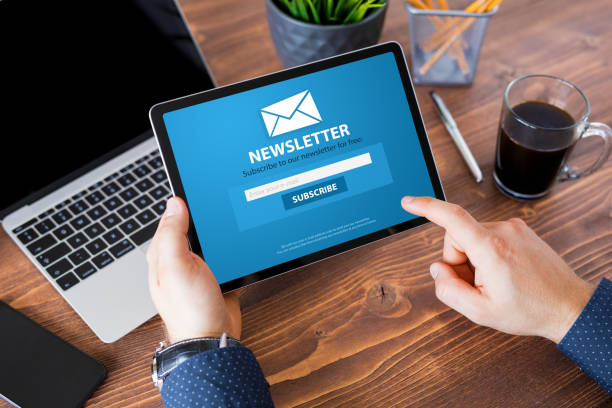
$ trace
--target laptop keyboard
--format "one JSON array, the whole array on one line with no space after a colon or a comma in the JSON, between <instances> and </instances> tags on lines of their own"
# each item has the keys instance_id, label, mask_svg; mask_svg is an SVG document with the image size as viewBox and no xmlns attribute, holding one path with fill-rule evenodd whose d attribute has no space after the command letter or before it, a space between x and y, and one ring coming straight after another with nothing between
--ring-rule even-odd
<instances>
[{"instance_id":1,"label":"laptop keyboard","mask_svg":"<svg viewBox=\"0 0 612 408\"><path fill-rule=\"evenodd\" d=\"M49 209L13 230L17 237L63 290L67 290L152 238L171 192L159 151L155 150L77 194Z\"/></svg>"}]
</instances>

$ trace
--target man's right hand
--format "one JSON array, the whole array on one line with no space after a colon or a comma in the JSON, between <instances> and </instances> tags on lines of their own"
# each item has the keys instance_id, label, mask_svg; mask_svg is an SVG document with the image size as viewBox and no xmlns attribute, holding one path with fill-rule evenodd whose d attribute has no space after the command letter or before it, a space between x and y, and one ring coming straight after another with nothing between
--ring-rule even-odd
<instances>
[{"instance_id":1,"label":"man's right hand","mask_svg":"<svg viewBox=\"0 0 612 408\"><path fill-rule=\"evenodd\" d=\"M478 223L463 207L427 197L403 197L401 204L406 211L426 218L446 229L442 261L431 265L430 272L435 281L436 295L441 301L476 323L508 333L520 335L538 335L559 343L577 318L594 292L594 286L580 279L554 250L543 241L519 217L502 222Z\"/></svg>"}]
</instances>

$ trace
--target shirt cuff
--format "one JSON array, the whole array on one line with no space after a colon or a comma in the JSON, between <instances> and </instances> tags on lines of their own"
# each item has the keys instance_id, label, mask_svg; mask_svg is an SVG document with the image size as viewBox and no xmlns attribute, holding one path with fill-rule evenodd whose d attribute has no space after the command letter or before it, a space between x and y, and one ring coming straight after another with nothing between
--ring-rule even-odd
<instances>
[{"instance_id":1,"label":"shirt cuff","mask_svg":"<svg viewBox=\"0 0 612 408\"><path fill-rule=\"evenodd\" d=\"M600 282L591 298L577 319L558 345L560 350L577 364L581 369L598 383L607 393L612 393L612 282L604 278Z\"/></svg>"},{"instance_id":2,"label":"shirt cuff","mask_svg":"<svg viewBox=\"0 0 612 408\"><path fill-rule=\"evenodd\" d=\"M253 353L247 347L239 346L237 347L227 347L208 350L191 357L182 363L171 372L164 382L161 394L166 408L183 407L221 406L244 407L274 407L269 391L269 386Z\"/></svg>"}]
</instances>

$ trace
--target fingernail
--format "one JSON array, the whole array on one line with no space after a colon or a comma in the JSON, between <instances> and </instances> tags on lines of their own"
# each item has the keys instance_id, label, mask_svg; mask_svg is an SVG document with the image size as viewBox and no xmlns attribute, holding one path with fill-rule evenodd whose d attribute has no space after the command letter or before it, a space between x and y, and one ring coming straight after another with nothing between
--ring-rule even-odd
<instances>
[{"instance_id":1,"label":"fingernail","mask_svg":"<svg viewBox=\"0 0 612 408\"><path fill-rule=\"evenodd\" d=\"M165 216L171 216L175 215L180 212L180 206L177 200L173 197L171 197L167 202Z\"/></svg>"},{"instance_id":2,"label":"fingernail","mask_svg":"<svg viewBox=\"0 0 612 408\"><path fill-rule=\"evenodd\" d=\"M408 206L414 198L415 197L410 196L406 196L402 198L401 203L404 207Z\"/></svg>"},{"instance_id":3,"label":"fingernail","mask_svg":"<svg viewBox=\"0 0 612 408\"><path fill-rule=\"evenodd\" d=\"M439 266L436 264L432 264L430 267L430 273L433 279L435 280L438 274L439 270Z\"/></svg>"}]
</instances>

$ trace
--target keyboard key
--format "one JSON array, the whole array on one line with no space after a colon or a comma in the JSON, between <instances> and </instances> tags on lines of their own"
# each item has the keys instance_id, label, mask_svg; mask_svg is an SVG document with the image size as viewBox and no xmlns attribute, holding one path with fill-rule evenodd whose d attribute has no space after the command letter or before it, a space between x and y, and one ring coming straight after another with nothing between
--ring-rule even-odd
<instances>
[{"instance_id":1,"label":"keyboard key","mask_svg":"<svg viewBox=\"0 0 612 408\"><path fill-rule=\"evenodd\" d=\"M135 184L136 188L141 192L144 192L148 190L154 186L153 182L150 181L150 179L146 178Z\"/></svg>"},{"instance_id":2,"label":"keyboard key","mask_svg":"<svg viewBox=\"0 0 612 408\"><path fill-rule=\"evenodd\" d=\"M78 199L83 197L89 192L86 190L84 190L78 193L73 196L72 195L72 200L78 200Z\"/></svg>"},{"instance_id":3,"label":"keyboard key","mask_svg":"<svg viewBox=\"0 0 612 408\"><path fill-rule=\"evenodd\" d=\"M33 255L37 255L54 245L58 242L51 234L48 234L33 242L26 247Z\"/></svg>"},{"instance_id":4,"label":"keyboard key","mask_svg":"<svg viewBox=\"0 0 612 408\"><path fill-rule=\"evenodd\" d=\"M124 202L118 197L114 197L110 198L102 204L109 210L110 212L120 206Z\"/></svg>"},{"instance_id":5,"label":"keyboard key","mask_svg":"<svg viewBox=\"0 0 612 408\"><path fill-rule=\"evenodd\" d=\"M120 170L120 173L125 173L134 167L134 165L135 164L131 163Z\"/></svg>"},{"instance_id":6,"label":"keyboard key","mask_svg":"<svg viewBox=\"0 0 612 408\"><path fill-rule=\"evenodd\" d=\"M123 200L128 201L129 201L136 197L138 193L132 188L130 187L124 190L119 194Z\"/></svg>"},{"instance_id":7,"label":"keyboard key","mask_svg":"<svg viewBox=\"0 0 612 408\"><path fill-rule=\"evenodd\" d=\"M113 227L118 224L121 220L118 215L117 215L113 213L109 215L101 220L102 224L109 229Z\"/></svg>"},{"instance_id":8,"label":"keyboard key","mask_svg":"<svg viewBox=\"0 0 612 408\"><path fill-rule=\"evenodd\" d=\"M116 193L120 190L120 188L115 182L111 182L104 186L101 190L102 191L108 196L114 195Z\"/></svg>"},{"instance_id":9,"label":"keyboard key","mask_svg":"<svg viewBox=\"0 0 612 408\"><path fill-rule=\"evenodd\" d=\"M141 210L147 207L153 203L152 199L148 196L145 194L134 200L133 203Z\"/></svg>"},{"instance_id":10,"label":"keyboard key","mask_svg":"<svg viewBox=\"0 0 612 408\"><path fill-rule=\"evenodd\" d=\"M145 225L157 218L157 216L153 214L150 210L147 209L136 215L136 219L143 225Z\"/></svg>"},{"instance_id":11,"label":"keyboard key","mask_svg":"<svg viewBox=\"0 0 612 408\"><path fill-rule=\"evenodd\" d=\"M168 194L169 194L168 190L161 186L157 187L148 193L156 200L159 200L163 198Z\"/></svg>"},{"instance_id":12,"label":"keyboard key","mask_svg":"<svg viewBox=\"0 0 612 408\"><path fill-rule=\"evenodd\" d=\"M84 231L87 236L92 239L96 237L101 234L104 230L104 228L99 223L95 223L84 229Z\"/></svg>"},{"instance_id":13,"label":"keyboard key","mask_svg":"<svg viewBox=\"0 0 612 408\"><path fill-rule=\"evenodd\" d=\"M41 219L42 219L52 214L55 210L54 208L51 208L38 215L38 218Z\"/></svg>"},{"instance_id":14,"label":"keyboard key","mask_svg":"<svg viewBox=\"0 0 612 408\"><path fill-rule=\"evenodd\" d=\"M73 249L75 249L87 242L87 239L83 233L77 233L77 234L67 239L67 241Z\"/></svg>"},{"instance_id":15,"label":"keyboard key","mask_svg":"<svg viewBox=\"0 0 612 408\"><path fill-rule=\"evenodd\" d=\"M89 191L93 191L97 189L98 188L103 185L103 182L101 181L99 181L95 183L88 188Z\"/></svg>"},{"instance_id":16,"label":"keyboard key","mask_svg":"<svg viewBox=\"0 0 612 408\"><path fill-rule=\"evenodd\" d=\"M79 230L85 227L91 223L91 222L85 215L81 215L69 222L76 230Z\"/></svg>"},{"instance_id":17,"label":"keyboard key","mask_svg":"<svg viewBox=\"0 0 612 408\"><path fill-rule=\"evenodd\" d=\"M98 205L98 206L88 211L87 214L94 221L107 214L107 212L102 206Z\"/></svg>"},{"instance_id":18,"label":"keyboard key","mask_svg":"<svg viewBox=\"0 0 612 408\"><path fill-rule=\"evenodd\" d=\"M166 188L170 189L170 185L169 181L165 181L164 184Z\"/></svg>"},{"instance_id":19,"label":"keyboard key","mask_svg":"<svg viewBox=\"0 0 612 408\"><path fill-rule=\"evenodd\" d=\"M62 202L58 204L57 204L55 208L58 210L63 208L67 206L71 201L70 199L67 199Z\"/></svg>"},{"instance_id":20,"label":"keyboard key","mask_svg":"<svg viewBox=\"0 0 612 408\"><path fill-rule=\"evenodd\" d=\"M124 234L120 232L117 228L114 228L103 235L104 240L105 239L107 243L112 245L113 244L122 238L123 238Z\"/></svg>"},{"instance_id":21,"label":"keyboard key","mask_svg":"<svg viewBox=\"0 0 612 408\"><path fill-rule=\"evenodd\" d=\"M161 216L164 213L166 205L166 200L163 200L158 202L150 208L155 212L155 213Z\"/></svg>"},{"instance_id":22,"label":"keyboard key","mask_svg":"<svg viewBox=\"0 0 612 408\"><path fill-rule=\"evenodd\" d=\"M56 281L59 286L64 290L66 290L70 288L79 282L78 278L71 272L63 276Z\"/></svg>"},{"instance_id":23,"label":"keyboard key","mask_svg":"<svg viewBox=\"0 0 612 408\"><path fill-rule=\"evenodd\" d=\"M111 246L110 251L115 258L118 258L124 255L135 248L133 244L128 240L124 239L112 247Z\"/></svg>"},{"instance_id":24,"label":"keyboard key","mask_svg":"<svg viewBox=\"0 0 612 408\"><path fill-rule=\"evenodd\" d=\"M72 268L72 266L69 261L65 258L62 258L61 260L50 266L46 268L47 272L49 273L51 277L55 279L62 275L66 272Z\"/></svg>"},{"instance_id":25,"label":"keyboard key","mask_svg":"<svg viewBox=\"0 0 612 408\"><path fill-rule=\"evenodd\" d=\"M139 177L144 177L151 172L151 169L150 169L145 165L144 164L137 167L133 170L133 174L134 174Z\"/></svg>"},{"instance_id":26,"label":"keyboard key","mask_svg":"<svg viewBox=\"0 0 612 408\"><path fill-rule=\"evenodd\" d=\"M76 268L74 271L79 277L82 280L90 276L98 270L89 262L86 262L86 263Z\"/></svg>"},{"instance_id":27,"label":"keyboard key","mask_svg":"<svg viewBox=\"0 0 612 408\"><path fill-rule=\"evenodd\" d=\"M16 228L11 231L15 234L19 234L18 233L23 231L28 227L36 223L37 219L35 218L34 218L30 220Z\"/></svg>"},{"instance_id":28,"label":"keyboard key","mask_svg":"<svg viewBox=\"0 0 612 408\"><path fill-rule=\"evenodd\" d=\"M98 269L100 269L113 262L113 259L108 252L104 251L98 255L93 258L92 257L92 262L95 264Z\"/></svg>"},{"instance_id":29,"label":"keyboard key","mask_svg":"<svg viewBox=\"0 0 612 408\"><path fill-rule=\"evenodd\" d=\"M111 175L107 176L104 180L104 182L108 182L107 183L114 179L114 175Z\"/></svg>"},{"instance_id":30,"label":"keyboard key","mask_svg":"<svg viewBox=\"0 0 612 408\"><path fill-rule=\"evenodd\" d=\"M55 224L50 219L46 219L35 225L36 230L41 234L43 234L50 231L54 228L55 228Z\"/></svg>"},{"instance_id":31,"label":"keyboard key","mask_svg":"<svg viewBox=\"0 0 612 408\"><path fill-rule=\"evenodd\" d=\"M153 159L148 162L149 166L154 169L157 169L163 166L163 163L161 157L157 156L159 157L157 157Z\"/></svg>"},{"instance_id":32,"label":"keyboard key","mask_svg":"<svg viewBox=\"0 0 612 408\"><path fill-rule=\"evenodd\" d=\"M75 215L77 215L89 208L89 207L83 200L79 200L68 207Z\"/></svg>"},{"instance_id":33,"label":"keyboard key","mask_svg":"<svg viewBox=\"0 0 612 408\"><path fill-rule=\"evenodd\" d=\"M135 164L138 165L143 163L148 157L148 155L146 155L142 157L135 161Z\"/></svg>"},{"instance_id":34,"label":"keyboard key","mask_svg":"<svg viewBox=\"0 0 612 408\"><path fill-rule=\"evenodd\" d=\"M48 266L69 253L70 249L66 243L62 242L40 255L39 254L36 258L40 264L44 266Z\"/></svg>"},{"instance_id":35,"label":"keyboard key","mask_svg":"<svg viewBox=\"0 0 612 408\"><path fill-rule=\"evenodd\" d=\"M57 228L53 231L53 233L58 240L62 240L66 238L74 233L74 230L68 225L64 225Z\"/></svg>"},{"instance_id":36,"label":"keyboard key","mask_svg":"<svg viewBox=\"0 0 612 408\"><path fill-rule=\"evenodd\" d=\"M94 255L107 248L107 244L101 239L99 238L86 245L87 250L93 255Z\"/></svg>"},{"instance_id":37,"label":"keyboard key","mask_svg":"<svg viewBox=\"0 0 612 408\"><path fill-rule=\"evenodd\" d=\"M63 223L72 218L73 217L71 213L67 210L66 209L62 209L52 216L52 218L58 225Z\"/></svg>"},{"instance_id":38,"label":"keyboard key","mask_svg":"<svg viewBox=\"0 0 612 408\"><path fill-rule=\"evenodd\" d=\"M99 191L96 191L89 195L85 198L88 203L93 206L99 203L105 198L103 194Z\"/></svg>"},{"instance_id":39,"label":"keyboard key","mask_svg":"<svg viewBox=\"0 0 612 408\"><path fill-rule=\"evenodd\" d=\"M160 183L166 180L167 179L165 169L164 171L163 169L158 171L151 176L156 182Z\"/></svg>"},{"instance_id":40,"label":"keyboard key","mask_svg":"<svg viewBox=\"0 0 612 408\"><path fill-rule=\"evenodd\" d=\"M160 152L159 149L156 149L150 154L152 157L157 156L161 153Z\"/></svg>"},{"instance_id":41,"label":"keyboard key","mask_svg":"<svg viewBox=\"0 0 612 408\"><path fill-rule=\"evenodd\" d=\"M90 256L88 252L84 249L80 248L69 255L68 257L70 260L74 265L78 265L84 262L88 259L90 258Z\"/></svg>"},{"instance_id":42,"label":"keyboard key","mask_svg":"<svg viewBox=\"0 0 612 408\"><path fill-rule=\"evenodd\" d=\"M135 231L140 225L135 220L131 219L127 221L120 225L120 229L126 234L129 234Z\"/></svg>"},{"instance_id":43,"label":"keyboard key","mask_svg":"<svg viewBox=\"0 0 612 408\"><path fill-rule=\"evenodd\" d=\"M137 211L131 204L126 204L118 210L116 211L123 217L121 218L126 219L134 215Z\"/></svg>"},{"instance_id":44,"label":"keyboard key","mask_svg":"<svg viewBox=\"0 0 612 408\"><path fill-rule=\"evenodd\" d=\"M118 182L124 187L126 187L132 184L136 181L136 178L131 174L125 174L117 179Z\"/></svg>"},{"instance_id":45,"label":"keyboard key","mask_svg":"<svg viewBox=\"0 0 612 408\"><path fill-rule=\"evenodd\" d=\"M144 228L134 233L130 237L136 245L141 245L151 239L155 233L158 223L152 223Z\"/></svg>"},{"instance_id":46,"label":"keyboard key","mask_svg":"<svg viewBox=\"0 0 612 408\"><path fill-rule=\"evenodd\" d=\"M26 244L32 241L37 238L38 238L39 235L34 229L30 228L21 233L21 234L17 235L17 238L24 244Z\"/></svg>"}]
</instances>

